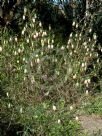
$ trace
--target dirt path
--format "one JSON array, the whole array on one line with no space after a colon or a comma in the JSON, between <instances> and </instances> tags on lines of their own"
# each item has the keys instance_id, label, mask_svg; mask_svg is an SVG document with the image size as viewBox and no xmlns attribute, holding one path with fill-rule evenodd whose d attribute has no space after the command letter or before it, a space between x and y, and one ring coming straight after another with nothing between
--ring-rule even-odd
<instances>
[{"instance_id":1,"label":"dirt path","mask_svg":"<svg viewBox=\"0 0 102 136\"><path fill-rule=\"evenodd\" d=\"M97 136L102 136L102 118L97 116L80 116L79 119L80 122L84 131L87 132L88 132L89 136L93 136L93 132L94 133L98 132L100 134Z\"/></svg>"}]
</instances>

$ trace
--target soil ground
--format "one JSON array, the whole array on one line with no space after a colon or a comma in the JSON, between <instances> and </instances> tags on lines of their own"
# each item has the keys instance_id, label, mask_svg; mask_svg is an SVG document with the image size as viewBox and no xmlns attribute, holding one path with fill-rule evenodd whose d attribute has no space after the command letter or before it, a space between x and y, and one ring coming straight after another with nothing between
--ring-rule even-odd
<instances>
[{"instance_id":1,"label":"soil ground","mask_svg":"<svg viewBox=\"0 0 102 136\"><path fill-rule=\"evenodd\" d=\"M96 133L98 133L98 136L102 136L102 117L97 116L93 115L88 115L90 116L82 115L84 116L80 116L79 119L80 122L82 127L83 131L87 132L89 136L92 136Z\"/></svg>"}]
</instances>

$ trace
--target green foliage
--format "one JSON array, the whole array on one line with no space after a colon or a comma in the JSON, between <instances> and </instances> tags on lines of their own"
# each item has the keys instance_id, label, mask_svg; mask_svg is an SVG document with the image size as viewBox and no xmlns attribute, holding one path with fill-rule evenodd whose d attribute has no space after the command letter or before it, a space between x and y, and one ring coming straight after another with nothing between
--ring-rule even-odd
<instances>
[{"instance_id":1,"label":"green foliage","mask_svg":"<svg viewBox=\"0 0 102 136\"><path fill-rule=\"evenodd\" d=\"M94 97L91 97L87 102L84 108L84 112L88 114L102 115L102 103L101 98L102 100L102 94L99 95Z\"/></svg>"},{"instance_id":2,"label":"green foliage","mask_svg":"<svg viewBox=\"0 0 102 136\"><path fill-rule=\"evenodd\" d=\"M77 130L80 126L79 124L71 119L71 116L69 112L64 109L59 109L60 107L57 109L55 110L57 111L52 110L52 106L50 105L49 107L48 103L44 103L41 105L39 105L34 108L34 107L31 108L27 107L24 112L25 112L24 114L22 113L21 121L25 126L25 130L29 129L28 131L28 136L29 134L29 130L32 134L36 133L38 135L52 135L50 136L54 135L55 136L64 134L66 135L70 135L74 132L75 134ZM28 117L30 116L31 118Z\"/></svg>"}]
</instances>

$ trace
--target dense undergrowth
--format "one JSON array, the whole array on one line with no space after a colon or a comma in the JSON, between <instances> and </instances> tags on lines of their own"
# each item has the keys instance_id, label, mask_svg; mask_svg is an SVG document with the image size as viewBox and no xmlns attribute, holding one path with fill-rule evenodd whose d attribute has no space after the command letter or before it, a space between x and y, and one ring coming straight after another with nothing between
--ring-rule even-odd
<instances>
[{"instance_id":1,"label":"dense undergrowth","mask_svg":"<svg viewBox=\"0 0 102 136\"><path fill-rule=\"evenodd\" d=\"M0 111L1 109L0 118L0 123L1 127L0 132L2 136L10 135L37 136L68 136L83 135L80 130L80 124L78 121L77 109L82 105L86 106L85 102L87 99L89 94L93 95L99 91L101 91L101 79L99 74L101 67L101 60L97 52L96 45L101 52L102 50L101 45L97 45L97 36L95 32L93 32L93 20L94 16L88 15L86 19L81 22L73 21L73 31L69 36L67 44L63 45L60 38L58 43L50 26L48 31L43 29L41 22L38 19L34 10L29 16L29 21L25 25L21 33L22 33L21 37L18 35L13 35L11 31L6 28L2 30L2 33L0 47L0 71L1 75L0 84ZM26 16L23 16L24 21ZM97 81L95 80L97 77Z\"/></svg>"}]
</instances>

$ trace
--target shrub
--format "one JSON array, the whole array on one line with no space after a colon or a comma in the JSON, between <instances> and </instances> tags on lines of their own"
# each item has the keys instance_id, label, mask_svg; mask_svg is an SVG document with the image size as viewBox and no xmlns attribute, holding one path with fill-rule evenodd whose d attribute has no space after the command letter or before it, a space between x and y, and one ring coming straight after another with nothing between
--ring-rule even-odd
<instances>
[{"instance_id":1,"label":"shrub","mask_svg":"<svg viewBox=\"0 0 102 136\"><path fill-rule=\"evenodd\" d=\"M75 115L75 110L73 110L73 106L75 107L80 101L79 97L83 92L87 92L96 87L96 84L91 82L92 77L97 75L101 65L98 54L95 50L96 39L97 37L95 33L92 33L92 21L88 20L84 22L84 26L82 28L82 23L73 22L73 31L70 35L67 45L57 43L51 27L49 25L49 31L45 31L42 27L42 25L34 11L29 14L29 20L26 24L22 30L22 36L13 36L9 30L5 28L2 35L0 50L0 56L1 60L0 64L1 78L1 87L4 91L4 95L1 95L1 107L2 111L0 116L3 117L2 124L4 120L12 124L15 122L21 124L23 127L24 135L48 135L55 136L64 134L65 135L74 135L79 128L79 124L74 121ZM68 104L74 105L70 108Z\"/></svg>"}]
</instances>

